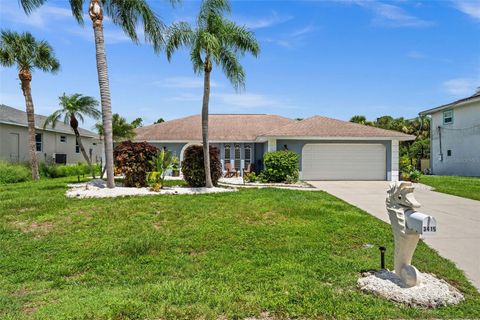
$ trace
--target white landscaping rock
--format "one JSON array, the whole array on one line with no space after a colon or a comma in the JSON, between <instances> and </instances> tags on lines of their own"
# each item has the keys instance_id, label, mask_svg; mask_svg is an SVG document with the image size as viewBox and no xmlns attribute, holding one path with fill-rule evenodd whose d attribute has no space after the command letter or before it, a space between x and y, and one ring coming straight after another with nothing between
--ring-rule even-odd
<instances>
[{"instance_id":1,"label":"white landscaping rock","mask_svg":"<svg viewBox=\"0 0 480 320\"><path fill-rule=\"evenodd\" d=\"M165 188L157 192L153 191L149 188L122 187L118 186L112 189L106 188L105 181L99 179L90 181L88 183L72 184L68 185L70 189L66 191L66 196L70 198L105 198L114 197L133 196L178 194L199 194L216 193L237 191L237 189L229 188L221 188L217 187L211 188L202 188L176 187Z\"/></svg>"},{"instance_id":2,"label":"white landscaping rock","mask_svg":"<svg viewBox=\"0 0 480 320\"><path fill-rule=\"evenodd\" d=\"M421 283L416 286L407 288L403 284L402 280L393 272L386 270L382 270L374 273L365 273L357 282L358 286L362 291L372 293L389 300L415 307L420 307L433 308L453 304L457 304L464 299L463 295L455 288L443 280L437 278L433 275L424 273L420 274Z\"/></svg>"}]
</instances>

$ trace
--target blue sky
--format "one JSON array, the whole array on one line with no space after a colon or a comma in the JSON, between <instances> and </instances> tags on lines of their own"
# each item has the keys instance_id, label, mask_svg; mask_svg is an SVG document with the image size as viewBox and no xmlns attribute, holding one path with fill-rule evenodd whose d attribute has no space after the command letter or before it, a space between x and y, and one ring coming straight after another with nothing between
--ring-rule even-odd
<instances>
[{"instance_id":1,"label":"blue sky","mask_svg":"<svg viewBox=\"0 0 480 320\"><path fill-rule=\"evenodd\" d=\"M231 19L254 30L263 50L257 59L247 56L241 59L247 74L246 90L237 94L216 67L213 71L211 113L263 113L278 114L290 117L305 117L317 114L347 120L353 115L362 114L372 119L382 115L413 117L420 111L472 94L480 84L480 0L424 1L374 1L341 0L337 1L233 1ZM156 56L151 47L145 44L135 45L119 29L106 20L105 33L113 109L130 120L142 116L146 125L161 117L171 119L201 112L202 78L193 74L187 51L177 52L169 64L163 52ZM75 22L67 6L67 1L53 0L27 18L15 0L0 0L0 25L2 29L32 32L37 39L47 40L54 48L61 65L61 71L56 75L34 72L32 84L33 97L37 113L48 114L58 106L58 96L64 93L79 93L99 97L92 26L88 19L83 27ZM24 109L24 102L15 68L0 68L0 103ZM172 9L164 0L152 0L152 6L167 24L176 21L193 22L199 6L199 1L186 1ZM93 122L88 120L84 127L91 128Z\"/></svg>"}]
</instances>

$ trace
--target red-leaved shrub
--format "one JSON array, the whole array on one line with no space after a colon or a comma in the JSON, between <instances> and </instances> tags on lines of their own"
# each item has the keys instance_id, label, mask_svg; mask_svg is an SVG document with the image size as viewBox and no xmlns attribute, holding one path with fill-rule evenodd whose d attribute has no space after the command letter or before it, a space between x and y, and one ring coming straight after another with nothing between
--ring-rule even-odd
<instances>
[{"instance_id":1,"label":"red-leaved shrub","mask_svg":"<svg viewBox=\"0 0 480 320\"><path fill-rule=\"evenodd\" d=\"M159 149L151 145L146 142L136 143L129 141L124 141L115 147L114 152L114 162L116 169L125 175L124 186L129 187L146 187L146 176L147 172L152 170L152 166L150 162L157 153Z\"/></svg>"}]
</instances>

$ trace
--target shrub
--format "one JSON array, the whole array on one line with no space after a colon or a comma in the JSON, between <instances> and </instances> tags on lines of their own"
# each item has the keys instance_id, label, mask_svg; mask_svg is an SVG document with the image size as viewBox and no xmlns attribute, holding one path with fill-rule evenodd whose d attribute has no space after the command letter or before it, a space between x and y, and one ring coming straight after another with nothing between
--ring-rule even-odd
<instances>
[{"instance_id":1,"label":"shrub","mask_svg":"<svg viewBox=\"0 0 480 320\"><path fill-rule=\"evenodd\" d=\"M244 182L256 182L258 178L255 173L256 172L253 172L249 173L245 173L243 177Z\"/></svg>"},{"instance_id":2,"label":"shrub","mask_svg":"<svg viewBox=\"0 0 480 320\"><path fill-rule=\"evenodd\" d=\"M83 163L72 164L62 165L52 164L40 163L40 167L39 169L41 177L56 178L71 176L78 176L92 173L88 165ZM97 163L91 166L95 172L99 174L100 172L100 167Z\"/></svg>"},{"instance_id":3,"label":"shrub","mask_svg":"<svg viewBox=\"0 0 480 320\"><path fill-rule=\"evenodd\" d=\"M261 172L259 179L263 182L296 182L298 179L299 171L298 167L299 161L299 155L292 151L284 150L277 151L269 152L265 153L263 159L265 170Z\"/></svg>"},{"instance_id":4,"label":"shrub","mask_svg":"<svg viewBox=\"0 0 480 320\"><path fill-rule=\"evenodd\" d=\"M0 162L0 183L11 183L22 182L27 181L31 179L31 171L27 165L19 164L15 164L4 162Z\"/></svg>"},{"instance_id":5,"label":"shrub","mask_svg":"<svg viewBox=\"0 0 480 320\"><path fill-rule=\"evenodd\" d=\"M402 171L402 178L403 180L407 180L413 182L418 182L420 179L422 175L422 174L419 170L415 169L412 165L407 165L409 166L404 167Z\"/></svg>"},{"instance_id":6,"label":"shrub","mask_svg":"<svg viewBox=\"0 0 480 320\"><path fill-rule=\"evenodd\" d=\"M182 162L181 167L185 180L190 187L201 187L205 186L205 175L204 164L203 147L200 145L193 145L188 147L187 147L184 153L184 159ZM212 182L215 187L222 174L221 163L219 157L219 152L216 147L210 146L210 166Z\"/></svg>"},{"instance_id":7,"label":"shrub","mask_svg":"<svg viewBox=\"0 0 480 320\"><path fill-rule=\"evenodd\" d=\"M152 171L153 167L151 162L159 151L159 149L145 142L138 143L134 143L130 141L124 141L114 148L114 162L116 167L121 173L125 174L124 185L127 187L146 187L146 176L148 171Z\"/></svg>"},{"instance_id":8,"label":"shrub","mask_svg":"<svg viewBox=\"0 0 480 320\"><path fill-rule=\"evenodd\" d=\"M151 186L154 191L157 191L163 187L165 176L168 170L172 168L172 156L171 152L163 149L149 162L152 166L153 170L147 174L147 179Z\"/></svg>"}]
</instances>

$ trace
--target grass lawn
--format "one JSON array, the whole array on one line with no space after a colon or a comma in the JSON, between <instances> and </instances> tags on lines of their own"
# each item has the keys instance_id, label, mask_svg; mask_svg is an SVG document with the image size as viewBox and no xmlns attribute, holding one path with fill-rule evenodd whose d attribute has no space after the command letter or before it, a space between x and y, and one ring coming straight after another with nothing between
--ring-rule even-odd
<instances>
[{"instance_id":1,"label":"grass lawn","mask_svg":"<svg viewBox=\"0 0 480 320\"><path fill-rule=\"evenodd\" d=\"M474 177L446 176L435 176L425 175L421 177L420 182L435 188L435 191L458 196L475 200L480 200L480 178Z\"/></svg>"},{"instance_id":2,"label":"grass lawn","mask_svg":"<svg viewBox=\"0 0 480 320\"><path fill-rule=\"evenodd\" d=\"M378 245L387 245L387 266L392 267L393 238L388 225L326 193L269 189L246 189L236 193L131 197L112 199L68 199L64 197L67 182L75 182L76 177L0 186L0 319L142 319L243 318L267 311L275 317L330 318L340 319L407 318L480 318L480 296L456 267L421 242L413 261L420 270L437 274L463 291L467 299L459 305L432 310L407 308L360 292L356 287L356 280L362 270L376 268L379 264ZM374 248L364 247L372 243Z\"/></svg>"}]
</instances>

